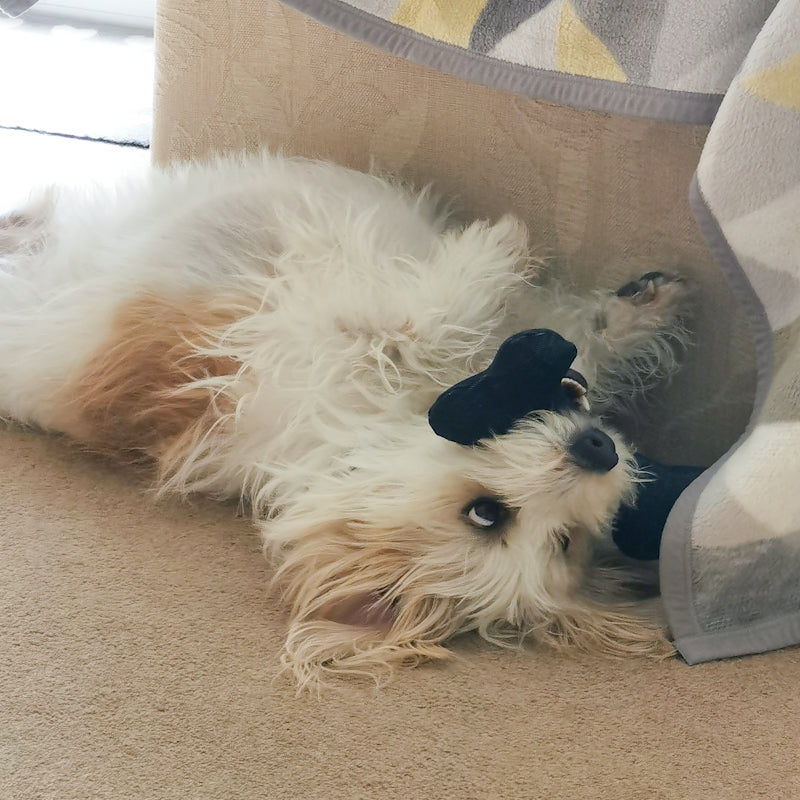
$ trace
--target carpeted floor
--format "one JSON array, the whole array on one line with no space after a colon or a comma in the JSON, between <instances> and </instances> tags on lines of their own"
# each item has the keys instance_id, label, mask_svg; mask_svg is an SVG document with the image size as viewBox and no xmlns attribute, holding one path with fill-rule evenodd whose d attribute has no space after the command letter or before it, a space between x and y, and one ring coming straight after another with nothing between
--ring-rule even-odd
<instances>
[{"instance_id":1,"label":"carpeted floor","mask_svg":"<svg viewBox=\"0 0 800 800\"><path fill-rule=\"evenodd\" d=\"M501 651L468 637L457 644L458 663L407 671L385 690L351 683L321 698L296 697L288 680L274 675L285 621L266 590L269 572L248 524L229 507L147 502L134 475L73 453L64 443L18 430L0 430L3 519L0 531L0 793L2 800L174 800L392 798L610 798L614 800L795 798L800 796L800 768L797 764L800 656L799 650L689 668L676 660L654 663Z\"/></svg>"},{"instance_id":2,"label":"carpeted floor","mask_svg":"<svg viewBox=\"0 0 800 800\"><path fill-rule=\"evenodd\" d=\"M784 800L800 797L797 720L800 715L800 649L689 668L676 659L660 663L500 651L469 636L457 643L458 662L406 671L385 690L349 683L319 699L295 696L292 684L275 669L285 622L267 588L270 572L248 523L227 506L150 501L141 477L77 453L62 442L39 434L0 427L0 800L388 800L415 797L437 800L746 800L756 797ZM34 178L130 167L145 152L0 132L0 196Z\"/></svg>"}]
</instances>

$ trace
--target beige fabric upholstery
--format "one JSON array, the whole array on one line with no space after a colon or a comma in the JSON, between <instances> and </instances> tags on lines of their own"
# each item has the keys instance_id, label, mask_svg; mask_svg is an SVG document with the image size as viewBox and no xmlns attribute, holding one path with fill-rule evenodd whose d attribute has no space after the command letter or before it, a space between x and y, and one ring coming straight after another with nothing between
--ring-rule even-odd
<instances>
[{"instance_id":1,"label":"beige fabric upholstery","mask_svg":"<svg viewBox=\"0 0 800 800\"><path fill-rule=\"evenodd\" d=\"M740 434L749 416L753 382L753 359L749 335L721 273L703 243L689 209L686 192L707 132L706 127L659 123L576 110L505 94L421 67L357 43L272 0L229 0L220 14L215 5L186 0L164 0L159 18L157 111L153 145L155 162L201 157L214 151L267 145L293 154L326 157L357 168L386 170L459 198L466 215L493 217L511 210L526 220L538 253L554 257L580 284L614 286L651 269L682 269L702 287L697 339L681 377L645 405L642 424L626 425L643 451L661 460L709 465Z\"/></svg>"}]
</instances>

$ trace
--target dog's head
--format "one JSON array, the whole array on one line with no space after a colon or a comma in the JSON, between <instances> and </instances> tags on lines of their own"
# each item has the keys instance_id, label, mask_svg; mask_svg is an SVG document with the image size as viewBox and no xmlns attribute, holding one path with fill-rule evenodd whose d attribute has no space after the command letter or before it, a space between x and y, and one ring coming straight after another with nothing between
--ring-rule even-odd
<instances>
[{"instance_id":1,"label":"dog's head","mask_svg":"<svg viewBox=\"0 0 800 800\"><path fill-rule=\"evenodd\" d=\"M622 502L632 497L636 476L632 454L620 437L588 413L579 374L566 372L574 351L557 379L557 400L544 402L540 380L535 405L551 406L544 409L526 409L523 417L508 424L484 419L475 427L485 435L473 442L457 443L437 434L420 417L371 432L350 454L346 465L311 488L304 498L269 522L269 540L282 549L278 578L293 611L284 661L302 684L317 682L328 672L364 673L375 676L400 664L449 656L442 643L456 633L474 630L493 642L518 642L528 636L549 642L619 653L660 651L664 645L660 633L593 599L587 575L595 541L607 535L613 517ZM458 410L458 391L448 392L450 411Z\"/></svg>"}]
</instances>

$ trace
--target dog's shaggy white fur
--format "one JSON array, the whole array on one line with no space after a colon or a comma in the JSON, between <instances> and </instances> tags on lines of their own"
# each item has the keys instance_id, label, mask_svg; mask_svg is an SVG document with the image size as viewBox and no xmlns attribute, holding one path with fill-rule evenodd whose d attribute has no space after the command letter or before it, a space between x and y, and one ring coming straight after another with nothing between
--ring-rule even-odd
<instances>
[{"instance_id":1,"label":"dog's shaggy white fur","mask_svg":"<svg viewBox=\"0 0 800 800\"><path fill-rule=\"evenodd\" d=\"M620 503L633 497L637 478L628 445L583 408L537 414L521 420L510 432L468 447L437 437L425 415L441 391L486 366L504 337L523 328L554 328L579 347L575 367L587 377L594 411L602 411L675 365L674 345L683 341L684 282L647 275L622 296L603 290L581 296L538 283L523 224L510 217L458 227L428 195L330 164L263 154L151 172L122 186L75 190L51 188L0 221L0 415L68 435L94 450L156 461L163 490L242 498L251 508L267 548L278 561L277 577L290 614L283 661L306 686L335 671L376 674L400 664L447 657L446 639L471 629L494 641L533 639L619 653L664 653L668 647L659 629L593 596L610 574L592 567L593 542L603 540ZM609 471L585 470L570 457L570 442L593 426L610 435L621 461Z\"/></svg>"}]
</instances>

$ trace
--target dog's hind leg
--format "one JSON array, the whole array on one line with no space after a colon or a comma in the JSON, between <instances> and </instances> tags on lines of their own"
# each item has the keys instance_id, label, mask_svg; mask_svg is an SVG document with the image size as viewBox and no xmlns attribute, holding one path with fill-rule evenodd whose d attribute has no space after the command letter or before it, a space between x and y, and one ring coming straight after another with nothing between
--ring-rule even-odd
<instances>
[{"instance_id":1,"label":"dog's hind leg","mask_svg":"<svg viewBox=\"0 0 800 800\"><path fill-rule=\"evenodd\" d=\"M92 254L97 250L89 236L75 237L87 240L84 248L62 247L54 223L61 201L70 209L72 196L52 187L34 195L28 203L0 216L0 418L41 427L60 429L56 421L63 416L57 398L62 386L71 380L90 356L110 325L116 303L110 282L104 291L88 290L90 276L97 263Z\"/></svg>"}]
</instances>

